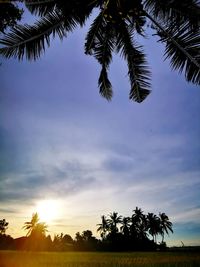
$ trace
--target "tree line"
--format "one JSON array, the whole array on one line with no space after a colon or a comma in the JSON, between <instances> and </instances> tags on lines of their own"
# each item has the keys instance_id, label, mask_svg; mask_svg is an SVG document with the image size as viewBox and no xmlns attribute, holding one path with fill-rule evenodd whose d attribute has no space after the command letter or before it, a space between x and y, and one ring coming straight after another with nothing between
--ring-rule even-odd
<instances>
[{"instance_id":1,"label":"tree line","mask_svg":"<svg viewBox=\"0 0 200 267\"><path fill-rule=\"evenodd\" d=\"M38 213L34 213L30 221L24 223L23 228L27 232L26 236L20 237L15 239L8 235L5 234L9 223L4 219L0 221L0 249L11 249L45 251L126 251L166 249L165 236L166 234L173 233L172 224L168 217L165 213L159 213L159 215L152 213L145 214L140 208L136 207L130 217L124 217L115 212L113 212L106 216L104 215L101 216L101 222L97 226L97 231L100 235L99 239L94 236L91 230L86 230L81 233L77 232L74 239L68 234L56 234L53 238L49 235L47 235L48 231L48 227L46 223L40 221ZM158 242L158 237L160 237L160 242Z\"/></svg>"}]
</instances>

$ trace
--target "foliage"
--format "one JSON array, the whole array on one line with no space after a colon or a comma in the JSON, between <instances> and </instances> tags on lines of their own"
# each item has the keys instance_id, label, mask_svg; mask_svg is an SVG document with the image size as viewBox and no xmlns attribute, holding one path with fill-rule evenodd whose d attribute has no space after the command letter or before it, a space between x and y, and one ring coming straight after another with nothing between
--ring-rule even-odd
<instances>
[{"instance_id":1,"label":"foliage","mask_svg":"<svg viewBox=\"0 0 200 267\"><path fill-rule=\"evenodd\" d=\"M110 213L107 218L105 215L101 216L102 222L103 223L96 225L100 227L96 230L99 231L102 238L102 244L104 249L111 250L153 250L158 247L157 242L157 236L160 235L162 239L161 244L164 249L164 239L165 233L169 234L169 231L173 233L172 224L169 220L168 216L164 213L159 213L159 216L149 212L146 216L140 208L136 207L133 213L130 217L126 217L118 216L117 212ZM152 236L153 240L148 239L150 234Z\"/></svg>"},{"instance_id":2,"label":"foliage","mask_svg":"<svg viewBox=\"0 0 200 267\"><path fill-rule=\"evenodd\" d=\"M14 239L9 235L4 234L0 234L0 250L3 249L9 249L7 250L15 249L14 243Z\"/></svg>"},{"instance_id":3,"label":"foliage","mask_svg":"<svg viewBox=\"0 0 200 267\"><path fill-rule=\"evenodd\" d=\"M172 228L172 224L169 220L168 216L164 213L159 213L159 216L152 213L145 214L140 208L136 207L130 217L123 217L116 212L112 212L106 217L105 215L101 216L101 223L97 224L97 232L100 232L101 240L97 239L90 230L86 230L81 233L77 231L74 241L70 235L61 233L62 234L56 234L52 240L50 235L46 236L47 228L46 223L41 222L37 213L33 213L31 221L25 222L23 228L28 231L26 237L22 237L15 239L9 238L8 236L2 235L5 236L2 248L11 247L9 248L20 250L45 251L134 251L138 250L143 251L150 251L158 249L163 250L167 248L164 241L165 233L173 232ZM162 240L159 246L157 243L156 236L161 235ZM5 220L2 220L4 226L8 224ZM153 240L148 239L150 234L152 236Z\"/></svg>"},{"instance_id":4,"label":"foliage","mask_svg":"<svg viewBox=\"0 0 200 267\"><path fill-rule=\"evenodd\" d=\"M10 28L12 28L21 20L23 12L23 10L18 8L15 4L14 1L5 1L5 3L1 1L0 4L0 32L3 33Z\"/></svg>"},{"instance_id":5,"label":"foliage","mask_svg":"<svg viewBox=\"0 0 200 267\"><path fill-rule=\"evenodd\" d=\"M99 242L93 235L92 231L88 230L86 230L81 233L83 234L81 234L78 232L76 233L74 245L74 249L78 251L90 251L97 250L98 248L98 242Z\"/></svg>"},{"instance_id":6,"label":"foliage","mask_svg":"<svg viewBox=\"0 0 200 267\"><path fill-rule=\"evenodd\" d=\"M24 226L22 227L26 230L28 230L27 235L28 236L45 236L45 235L47 231L47 227L46 223L42 222L39 222L39 217L37 213L33 213L32 218L30 222L25 222Z\"/></svg>"},{"instance_id":7,"label":"foliage","mask_svg":"<svg viewBox=\"0 0 200 267\"><path fill-rule=\"evenodd\" d=\"M148 25L151 25L154 35L159 36L159 41L165 45L165 57L170 59L172 69L185 73L186 80L195 84L200 84L200 12L198 0L167 1L163 0L87 0L83 1L77 0L70 0L66 1L58 0L24 0L25 5L32 14L41 17L34 25L19 25L12 29L10 33L5 34L0 43L3 47L0 50L0 54L8 58L15 57L20 60L25 57L29 60L37 60L50 44L51 36L54 37L58 36L61 40L65 37L78 26L83 27L86 21L95 9L98 13L91 26L86 36L85 45L85 53L92 56L102 65L98 82L100 94L108 100L112 98L113 93L112 86L108 76L109 67L112 61L113 53L119 53L126 60L128 68L128 75L130 82L130 89L129 98L139 103L143 101L150 93L150 76L151 76L142 44L138 44L136 36L146 37L148 33Z\"/></svg>"},{"instance_id":8,"label":"foliage","mask_svg":"<svg viewBox=\"0 0 200 267\"><path fill-rule=\"evenodd\" d=\"M6 230L7 230L8 226L9 223L5 221L7 220L3 219L1 220L0 221L0 234L5 234Z\"/></svg>"}]
</instances>

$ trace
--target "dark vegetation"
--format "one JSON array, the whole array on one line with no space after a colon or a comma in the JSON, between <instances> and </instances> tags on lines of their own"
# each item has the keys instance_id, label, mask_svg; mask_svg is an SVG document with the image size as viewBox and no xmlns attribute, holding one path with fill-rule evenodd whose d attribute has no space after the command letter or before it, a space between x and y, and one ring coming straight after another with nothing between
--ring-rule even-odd
<instances>
[{"instance_id":1,"label":"dark vegetation","mask_svg":"<svg viewBox=\"0 0 200 267\"><path fill-rule=\"evenodd\" d=\"M4 35L0 42L2 46L0 49L0 54L8 58L14 57L20 60L25 58L29 60L36 60L41 56L50 45L52 37L64 38L77 27L83 27L95 9L97 16L93 21L87 34L85 40L85 54L92 56L97 60L101 67L98 83L100 94L108 100L112 99L113 91L112 86L108 75L111 62L114 53L119 53L127 63L130 86L129 98L134 101L140 103L149 95L151 87L150 81L151 75L147 62L143 47L138 41L137 34L141 37L148 37L152 38L157 36L157 40L165 46L164 58L169 59L171 68L185 74L185 79L190 82L199 85L200 81L200 9L199 0L171 0L169 1L163 0L76 0L21 0L31 14L40 18L34 25L18 25L9 32Z\"/></svg>"},{"instance_id":2,"label":"dark vegetation","mask_svg":"<svg viewBox=\"0 0 200 267\"><path fill-rule=\"evenodd\" d=\"M159 213L158 216L152 213L144 214L140 208L136 207L131 217L123 217L116 212L111 213L107 216L101 216L101 223L97 224L97 230L100 234L101 239L97 239L90 230L86 230L81 233L77 232L74 239L69 235L62 233L58 235L54 235L53 239L47 234L48 232L46 223L40 222L38 214L34 213L30 221L24 223L23 229L27 231L27 235L15 239L10 236L5 234L8 224L5 219L0 220L0 249L32 250L35 251L141 251L166 250L166 244L164 240L165 234L169 234L169 232L173 232L172 228L172 224L169 220L168 216L164 213ZM158 245L157 240L158 235L161 237L161 241Z\"/></svg>"},{"instance_id":3,"label":"dark vegetation","mask_svg":"<svg viewBox=\"0 0 200 267\"><path fill-rule=\"evenodd\" d=\"M12 28L17 25L17 23L21 20L23 12L23 9L21 9L17 7L15 2L13 1L1 1L0 4L0 33L5 33L7 30ZM20 2L19 0L18 2Z\"/></svg>"}]
</instances>

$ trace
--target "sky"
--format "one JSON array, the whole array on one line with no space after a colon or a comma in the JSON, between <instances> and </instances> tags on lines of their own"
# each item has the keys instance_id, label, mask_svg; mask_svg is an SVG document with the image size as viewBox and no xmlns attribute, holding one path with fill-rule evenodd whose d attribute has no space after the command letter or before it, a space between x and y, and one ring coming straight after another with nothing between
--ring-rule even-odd
<instances>
[{"instance_id":1,"label":"sky","mask_svg":"<svg viewBox=\"0 0 200 267\"><path fill-rule=\"evenodd\" d=\"M168 246L181 245L181 241L186 245L200 245L200 122L199 118L200 104L200 91L198 87L186 82L184 76L171 70L168 61L163 61L163 48L151 34L143 42L152 74L152 92L144 102L139 104L129 100L128 96L130 87L128 80L126 63L118 56L114 56L109 75L113 85L114 95L112 101L108 102L99 95L97 83L100 68L94 58L84 55L84 39L89 22L84 29L77 29L62 41L55 39L42 57L36 62L18 61L14 59L6 60L0 57L0 129L0 218L5 218L9 223L7 234L17 237L27 234L22 228L24 223L30 220L33 213L38 212L41 219L46 221L50 235L65 233L74 237L76 232L89 229L99 238L96 225L101 222L101 215L107 215L111 212L115 211L124 216L130 216L137 205L146 213L151 212L156 213L165 212L173 224L174 234L166 238Z\"/></svg>"}]
</instances>

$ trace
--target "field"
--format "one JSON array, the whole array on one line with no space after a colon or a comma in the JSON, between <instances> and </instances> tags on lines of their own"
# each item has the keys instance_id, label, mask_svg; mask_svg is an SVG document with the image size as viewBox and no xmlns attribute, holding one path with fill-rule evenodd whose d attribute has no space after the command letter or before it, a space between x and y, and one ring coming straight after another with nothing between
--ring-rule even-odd
<instances>
[{"instance_id":1,"label":"field","mask_svg":"<svg viewBox=\"0 0 200 267\"><path fill-rule=\"evenodd\" d=\"M0 267L161 267L159 266L168 267L200 267L200 255L196 253L192 252L150 252L142 253L144 252L130 253L105 253L73 252L58 252L60 253L52 252L26 252L4 251L0 251Z\"/></svg>"}]
</instances>

